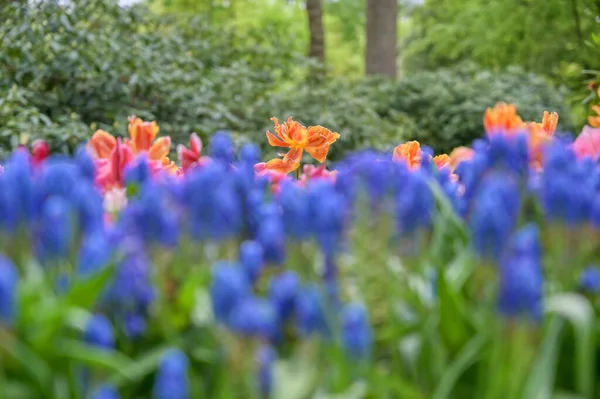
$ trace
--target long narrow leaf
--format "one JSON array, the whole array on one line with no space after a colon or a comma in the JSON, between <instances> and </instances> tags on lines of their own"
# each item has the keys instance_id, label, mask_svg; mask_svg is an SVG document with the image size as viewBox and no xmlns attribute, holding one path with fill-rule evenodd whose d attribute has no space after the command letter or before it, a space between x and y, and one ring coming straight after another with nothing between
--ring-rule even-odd
<instances>
[{"instance_id":1,"label":"long narrow leaf","mask_svg":"<svg viewBox=\"0 0 600 399\"><path fill-rule=\"evenodd\" d=\"M532 371L527 381L524 391L523 398L534 399L551 399L554 386L555 377L559 348L559 341L564 324L564 321L558 318L554 318L547 329L541 348L540 353L533 366Z\"/></svg>"},{"instance_id":2,"label":"long narrow leaf","mask_svg":"<svg viewBox=\"0 0 600 399\"><path fill-rule=\"evenodd\" d=\"M170 347L165 346L151 351L134 360L126 367L111 375L108 381L117 388L121 387L132 381L140 381L142 378L156 370L164 354Z\"/></svg>"},{"instance_id":3,"label":"long narrow leaf","mask_svg":"<svg viewBox=\"0 0 600 399\"><path fill-rule=\"evenodd\" d=\"M0 348L22 367L27 373L38 385L43 390L48 389L51 383L51 378L52 374L50 366L40 357L26 345L20 341L15 336L8 339L0 339Z\"/></svg>"},{"instance_id":4,"label":"long narrow leaf","mask_svg":"<svg viewBox=\"0 0 600 399\"><path fill-rule=\"evenodd\" d=\"M73 284L70 290L63 300L68 304L88 309L94 305L103 291L110 278L112 277L115 270L114 264L111 264L90 276L82 279Z\"/></svg>"},{"instance_id":5,"label":"long narrow leaf","mask_svg":"<svg viewBox=\"0 0 600 399\"><path fill-rule=\"evenodd\" d=\"M445 399L450 397L453 389L463 373L481 357L481 351L487 340L485 336L480 334L468 341L456 358L449 366L443 375L436 389L430 399Z\"/></svg>"},{"instance_id":6,"label":"long narrow leaf","mask_svg":"<svg viewBox=\"0 0 600 399\"><path fill-rule=\"evenodd\" d=\"M62 340L55 351L59 355L87 366L94 368L100 368L122 374L131 365L132 361L126 356L118 352L110 350L105 350L91 346L75 340Z\"/></svg>"},{"instance_id":7,"label":"long narrow leaf","mask_svg":"<svg viewBox=\"0 0 600 399\"><path fill-rule=\"evenodd\" d=\"M546 303L546 312L555 313L567 319L572 326L574 330L576 338L574 341L575 349L575 362L573 369L575 382L579 393L588 399L593 397L595 377L595 361L594 356L595 352L594 331L594 310L591 304L584 296L573 293L563 293L549 298Z\"/></svg>"}]
</instances>

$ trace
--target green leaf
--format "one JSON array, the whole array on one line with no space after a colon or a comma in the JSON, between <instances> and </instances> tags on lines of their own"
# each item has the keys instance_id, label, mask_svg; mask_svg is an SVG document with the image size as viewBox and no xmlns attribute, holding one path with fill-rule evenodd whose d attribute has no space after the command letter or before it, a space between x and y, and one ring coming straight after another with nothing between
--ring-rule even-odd
<instances>
[{"instance_id":1,"label":"green leaf","mask_svg":"<svg viewBox=\"0 0 600 399\"><path fill-rule=\"evenodd\" d=\"M92 346L76 340L62 340L58 345L56 352L57 355L61 356L93 368L100 368L112 371L121 374L130 366L132 362L130 358L119 352L112 350L105 350Z\"/></svg>"},{"instance_id":2,"label":"green leaf","mask_svg":"<svg viewBox=\"0 0 600 399\"><path fill-rule=\"evenodd\" d=\"M588 398L593 397L595 378L595 341L594 331L595 319L593 307L587 298L581 295L573 293L563 293L551 297L546 301L545 308L547 313L555 313L567 319L574 329L576 339L574 343L575 347L575 363L573 366L575 384L580 394Z\"/></svg>"},{"instance_id":3,"label":"green leaf","mask_svg":"<svg viewBox=\"0 0 600 399\"><path fill-rule=\"evenodd\" d=\"M12 399L34 399L39 398L39 393L37 393L29 386L23 383L15 382L8 382L4 385L0 384L0 386L4 397Z\"/></svg>"},{"instance_id":4,"label":"green leaf","mask_svg":"<svg viewBox=\"0 0 600 399\"><path fill-rule=\"evenodd\" d=\"M461 290L464 285L472 275L475 269L475 260L471 249L467 246L461 250L450 264L446 268L446 277L448 285L457 291Z\"/></svg>"},{"instance_id":5,"label":"green leaf","mask_svg":"<svg viewBox=\"0 0 600 399\"><path fill-rule=\"evenodd\" d=\"M487 340L486 336L479 334L467 342L456 358L449 366L444 373L436 389L430 399L443 399L450 398L453 389L463 373L481 357L481 352Z\"/></svg>"},{"instance_id":6,"label":"green leaf","mask_svg":"<svg viewBox=\"0 0 600 399\"><path fill-rule=\"evenodd\" d=\"M272 398L276 399L303 399L307 398L314 388L315 383L317 376L317 372L316 368L304 361L278 361L274 366L274 386Z\"/></svg>"},{"instance_id":7,"label":"green leaf","mask_svg":"<svg viewBox=\"0 0 600 399\"><path fill-rule=\"evenodd\" d=\"M367 388L366 384L362 381L357 381L351 385L348 389L343 392L335 394L319 394L318 397L320 399L362 399L366 397L367 393Z\"/></svg>"},{"instance_id":8,"label":"green leaf","mask_svg":"<svg viewBox=\"0 0 600 399\"><path fill-rule=\"evenodd\" d=\"M111 264L91 275L81 279L71 285L69 292L65 296L63 300L65 304L80 307L85 309L89 309L95 304L102 293L108 282L112 277L115 270L115 264Z\"/></svg>"},{"instance_id":9,"label":"green leaf","mask_svg":"<svg viewBox=\"0 0 600 399\"><path fill-rule=\"evenodd\" d=\"M11 337L0 339L0 348L10 357L21 366L26 373L30 376L41 389L43 391L47 390L51 385L52 372L50 367L43 358L38 355L16 337L11 336Z\"/></svg>"},{"instance_id":10,"label":"green leaf","mask_svg":"<svg viewBox=\"0 0 600 399\"><path fill-rule=\"evenodd\" d=\"M171 348L171 346L164 346L148 352L140 357L131 361L129 365L119 370L108 378L108 381L117 388L122 387L133 381L138 381L156 370L165 352Z\"/></svg>"},{"instance_id":11,"label":"green leaf","mask_svg":"<svg viewBox=\"0 0 600 399\"><path fill-rule=\"evenodd\" d=\"M599 36L594 33L592 33L592 39L595 45L600 47L600 36Z\"/></svg>"},{"instance_id":12,"label":"green leaf","mask_svg":"<svg viewBox=\"0 0 600 399\"><path fill-rule=\"evenodd\" d=\"M560 346L560 338L562 330L564 326L564 321L556 317L551 320L549 327L546 330L539 354L533 365L532 370L525 386L523 398L534 399L551 399L554 386L555 376Z\"/></svg>"},{"instance_id":13,"label":"green leaf","mask_svg":"<svg viewBox=\"0 0 600 399\"><path fill-rule=\"evenodd\" d=\"M465 303L460 291L453 290L447 282L446 277L444 273L440 273L438 279L439 315L440 319L439 321L438 332L443 339L446 345L456 350L461 347L469 335L468 320L465 313Z\"/></svg>"}]
</instances>

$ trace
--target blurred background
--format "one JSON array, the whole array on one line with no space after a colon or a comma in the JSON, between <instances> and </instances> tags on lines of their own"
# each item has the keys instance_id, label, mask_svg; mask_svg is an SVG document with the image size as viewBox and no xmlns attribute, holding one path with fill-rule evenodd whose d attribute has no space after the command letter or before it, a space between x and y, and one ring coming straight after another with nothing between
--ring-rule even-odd
<instances>
[{"instance_id":1,"label":"blurred background","mask_svg":"<svg viewBox=\"0 0 600 399\"><path fill-rule=\"evenodd\" d=\"M193 130L204 139L217 130L230 130L237 140L265 144L264 131L272 126L269 117L294 118L307 125L320 124L343 134L329 156L335 160L348 151L368 147L387 149L405 140L416 139L438 151L447 151L481 136L483 110L499 101L514 102L525 120L541 120L543 110L557 111L560 116L560 130L578 132L583 125L591 104L597 101L596 82L600 68L598 27L600 0L137 0L2 1L0 16L0 147L3 152L39 137L48 140L55 151L68 151L100 127L114 134L125 134L128 114L159 121L161 133L170 135L175 143L184 141Z\"/></svg>"}]
</instances>

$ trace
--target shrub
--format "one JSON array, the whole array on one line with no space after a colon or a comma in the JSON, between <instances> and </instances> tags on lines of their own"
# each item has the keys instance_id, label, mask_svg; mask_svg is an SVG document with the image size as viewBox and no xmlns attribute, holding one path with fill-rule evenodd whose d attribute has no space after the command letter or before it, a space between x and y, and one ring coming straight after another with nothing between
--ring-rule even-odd
<instances>
[{"instance_id":1,"label":"shrub","mask_svg":"<svg viewBox=\"0 0 600 399\"><path fill-rule=\"evenodd\" d=\"M297 120L306 125L320 124L342 134L340 139L331 149L329 159L336 160L349 151L366 148L372 148L380 150L387 150L416 134L416 125L408 115L389 108L389 100L385 98L384 93L390 91L393 86L384 80L370 80L352 81L341 79L319 80L279 93L270 99L272 112L279 118L286 118L292 115ZM264 142L261 136L258 142ZM264 126L269 129L272 124ZM259 133L264 133L264 127Z\"/></svg>"},{"instance_id":2,"label":"shrub","mask_svg":"<svg viewBox=\"0 0 600 399\"><path fill-rule=\"evenodd\" d=\"M90 132L89 127L82 123L78 115L74 113L70 115L61 115L54 121L32 104L33 93L17 86L13 86L0 96L0 158L5 158L6 150L31 141L42 138L51 143L53 151L66 152L87 138Z\"/></svg>"},{"instance_id":3,"label":"shrub","mask_svg":"<svg viewBox=\"0 0 600 399\"><path fill-rule=\"evenodd\" d=\"M35 108L50 121L56 121L77 112L85 125L95 124L122 133L125 118L132 113L145 118L161 120L164 131L174 136L186 135L193 130L207 134L219 128L241 131L246 128L246 116L257 113L252 106L271 93L285 76L289 76L297 64L294 53L287 53L276 47L279 39L269 38L271 46L263 46L265 34L248 32L245 38L238 38L232 28L210 26L198 19L180 17L176 19L164 16L159 18L140 7L124 9L111 2L99 0L83 0L66 7L53 2L44 2L28 8L13 4L4 7L5 22L0 29L0 64L7 73L0 76L0 87L4 90L16 85L20 90L30 93L24 106Z\"/></svg>"},{"instance_id":4,"label":"shrub","mask_svg":"<svg viewBox=\"0 0 600 399\"><path fill-rule=\"evenodd\" d=\"M540 76L515 68L510 68L503 72L496 73L478 68L474 65L462 65L456 68L442 69L431 72L423 72L406 78L399 82L395 88L391 108L409 114L417 123L418 129L415 138L441 152L447 152L458 146L468 144L483 134L482 113L489 107L500 101L504 101L516 104L520 114L525 120L540 120L544 110L559 112L560 118L560 129L564 131L572 128L569 114L562 91L552 87Z\"/></svg>"},{"instance_id":5,"label":"shrub","mask_svg":"<svg viewBox=\"0 0 600 399\"><path fill-rule=\"evenodd\" d=\"M205 139L216 130L228 130L242 138L263 136L272 116L287 118L290 114L310 125L325 124L342 133L343 139L332 158L361 146L381 147L401 140L412 124L406 117L382 118L377 111L381 84L369 81L355 82L338 79L308 79L314 63L295 52L289 42L294 37L271 34L270 28L248 27L241 33L229 25L211 26L203 19L177 15L155 15L140 6L124 9L106 0L80 0L65 8L54 2L44 2L32 7L9 5L3 11L7 21L0 28L0 66L8 72L0 77L0 87L5 95L14 85L20 94L21 111L3 110L5 116L20 120L2 123L4 137L14 137L0 142L3 148L13 148L22 132L35 131L35 136L44 136L56 150L72 150L74 132L80 139L92 133L90 127L105 129L119 135L125 134L127 116L132 114L160 121L161 132L182 143L193 130ZM5 96L2 103L15 101ZM26 113L32 113L40 117L29 117Z\"/></svg>"}]
</instances>

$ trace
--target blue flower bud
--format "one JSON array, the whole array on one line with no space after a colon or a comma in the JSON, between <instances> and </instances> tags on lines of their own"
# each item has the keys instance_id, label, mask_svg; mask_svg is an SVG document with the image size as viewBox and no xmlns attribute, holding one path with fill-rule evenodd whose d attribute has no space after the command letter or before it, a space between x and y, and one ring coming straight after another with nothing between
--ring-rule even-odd
<instances>
[{"instance_id":1,"label":"blue flower bud","mask_svg":"<svg viewBox=\"0 0 600 399\"><path fill-rule=\"evenodd\" d=\"M292 271L285 271L271 279L269 287L269 298L275 306L281 320L286 320L292 315L295 310L296 298L300 289L300 280L297 274Z\"/></svg>"},{"instance_id":2,"label":"blue flower bud","mask_svg":"<svg viewBox=\"0 0 600 399\"><path fill-rule=\"evenodd\" d=\"M277 351L271 346L267 345L263 345L258 348L256 357L257 369L257 380L258 390L261 396L267 398L271 394L273 385L273 364L277 358Z\"/></svg>"},{"instance_id":3,"label":"blue flower bud","mask_svg":"<svg viewBox=\"0 0 600 399\"><path fill-rule=\"evenodd\" d=\"M523 316L537 321L542 315L543 283L543 277L537 251L539 247L538 243L531 245L531 250L528 254L524 249L522 243L529 241L532 235L529 229L517 232L510 242L507 251L500 264L500 287L498 299L499 312L509 317Z\"/></svg>"},{"instance_id":4,"label":"blue flower bud","mask_svg":"<svg viewBox=\"0 0 600 399\"><path fill-rule=\"evenodd\" d=\"M71 196L71 202L77 211L79 225L80 231L87 233L98 229L102 229L104 225L104 209L102 196L91 182L85 181L79 181Z\"/></svg>"},{"instance_id":5,"label":"blue flower bud","mask_svg":"<svg viewBox=\"0 0 600 399\"><path fill-rule=\"evenodd\" d=\"M113 247L104 233L99 231L86 235L83 239L78 256L77 271L79 276L85 277L98 271L108 265L112 258L113 254Z\"/></svg>"},{"instance_id":6,"label":"blue flower bud","mask_svg":"<svg viewBox=\"0 0 600 399\"><path fill-rule=\"evenodd\" d=\"M150 180L150 169L148 163L147 157L143 154L138 156L137 160L126 168L125 173L125 181L127 185L134 184L142 184Z\"/></svg>"},{"instance_id":7,"label":"blue flower bud","mask_svg":"<svg viewBox=\"0 0 600 399\"><path fill-rule=\"evenodd\" d=\"M541 187L539 193L545 214L550 220L558 222L566 222L570 227L587 222L594 212L595 184L594 185L595 176L593 172L594 166L590 159L576 160L573 151L569 148L559 143L555 143L549 149L546 155Z\"/></svg>"},{"instance_id":8,"label":"blue flower bud","mask_svg":"<svg viewBox=\"0 0 600 399\"><path fill-rule=\"evenodd\" d=\"M305 190L292 181L283 182L277 199L282 208L282 217L286 234L290 237L302 240L308 237L311 233L310 218L310 212L307 195Z\"/></svg>"},{"instance_id":9,"label":"blue flower bud","mask_svg":"<svg viewBox=\"0 0 600 399\"><path fill-rule=\"evenodd\" d=\"M226 164L230 164L233 162L235 153L233 143L231 136L228 132L224 131L216 131L210 139L209 148L209 154L212 159L222 162Z\"/></svg>"},{"instance_id":10,"label":"blue flower bud","mask_svg":"<svg viewBox=\"0 0 600 399\"><path fill-rule=\"evenodd\" d=\"M108 319L104 316L98 314L91 317L88 322L84 334L84 341L90 345L96 346L102 349L113 349L115 344L115 339L112 326Z\"/></svg>"},{"instance_id":11,"label":"blue flower bud","mask_svg":"<svg viewBox=\"0 0 600 399\"><path fill-rule=\"evenodd\" d=\"M250 296L240 300L231 313L228 324L231 330L240 335L248 337L258 337L268 340L275 340L279 332L279 322L276 310L270 302L264 299Z\"/></svg>"},{"instance_id":12,"label":"blue flower bud","mask_svg":"<svg viewBox=\"0 0 600 399\"><path fill-rule=\"evenodd\" d=\"M106 384L104 384L94 391L94 392L90 397L90 399L120 399L120 396L117 390L111 386Z\"/></svg>"},{"instance_id":13,"label":"blue flower bud","mask_svg":"<svg viewBox=\"0 0 600 399\"><path fill-rule=\"evenodd\" d=\"M43 259L63 258L67 256L71 242L72 234L72 218L70 205L67 201L60 197L55 196L48 199L43 206L40 223L39 240L40 247Z\"/></svg>"},{"instance_id":14,"label":"blue flower bud","mask_svg":"<svg viewBox=\"0 0 600 399\"><path fill-rule=\"evenodd\" d=\"M583 272L581 276L579 285L583 291L593 294L597 294L600 290L600 269L596 266L588 266Z\"/></svg>"},{"instance_id":15,"label":"blue flower bud","mask_svg":"<svg viewBox=\"0 0 600 399\"><path fill-rule=\"evenodd\" d=\"M18 203L19 199L14 187L4 174L0 172L0 229L1 229L8 233L14 233L18 220Z\"/></svg>"},{"instance_id":16,"label":"blue flower bud","mask_svg":"<svg viewBox=\"0 0 600 399\"><path fill-rule=\"evenodd\" d=\"M249 281L254 284L260 275L264 267L263 250L259 243L252 241L245 241L240 248L240 263Z\"/></svg>"},{"instance_id":17,"label":"blue flower bud","mask_svg":"<svg viewBox=\"0 0 600 399\"><path fill-rule=\"evenodd\" d=\"M155 297L155 291L151 279L151 275L150 262L146 255L143 245L134 237L126 237L120 239L119 248L123 256L121 261L117 264L116 271L114 278L103 298L103 306L109 308L118 319L125 319L125 329L127 333L128 321L127 316L131 314L146 315L151 304Z\"/></svg>"},{"instance_id":18,"label":"blue flower bud","mask_svg":"<svg viewBox=\"0 0 600 399\"><path fill-rule=\"evenodd\" d=\"M213 312L217 320L223 323L227 323L231 313L235 306L242 300L250 295L250 286L249 282L241 268L235 265L224 262L219 262L213 268L212 279L212 283L210 287L210 292L212 303Z\"/></svg>"},{"instance_id":19,"label":"blue flower bud","mask_svg":"<svg viewBox=\"0 0 600 399\"><path fill-rule=\"evenodd\" d=\"M473 207L469 220L469 225L472 237L472 243L477 254L495 261L499 259L516 225L520 203L520 197L517 185L508 175L491 175L481 182L477 195L473 201Z\"/></svg>"},{"instance_id":20,"label":"blue flower bud","mask_svg":"<svg viewBox=\"0 0 600 399\"><path fill-rule=\"evenodd\" d=\"M245 164L249 166L253 166L260 161L260 154L261 156L260 148L256 145L252 143L247 143L242 146L240 150L240 160Z\"/></svg>"},{"instance_id":21,"label":"blue flower bud","mask_svg":"<svg viewBox=\"0 0 600 399\"><path fill-rule=\"evenodd\" d=\"M435 203L434 198L428 183L428 177L423 173L419 171L414 171L407 174L402 182L402 186L396 196L396 215L399 231L403 234L410 234L421 228L428 228L432 222L433 212Z\"/></svg>"},{"instance_id":22,"label":"blue flower bud","mask_svg":"<svg viewBox=\"0 0 600 399\"><path fill-rule=\"evenodd\" d=\"M71 196L81 177L77 165L67 158L59 157L53 157L48 159L41 168L39 180L36 186L36 199L42 204L48 197L55 196L68 200Z\"/></svg>"},{"instance_id":23,"label":"blue flower bud","mask_svg":"<svg viewBox=\"0 0 600 399\"><path fill-rule=\"evenodd\" d=\"M312 221L315 235L321 249L325 255L330 256L336 254L340 249L343 237L345 221L347 213L347 204L344 198L340 194L335 191L334 185L329 182L321 181L316 181L308 187L309 204L311 212L310 220Z\"/></svg>"},{"instance_id":24,"label":"blue flower bud","mask_svg":"<svg viewBox=\"0 0 600 399\"><path fill-rule=\"evenodd\" d=\"M487 149L488 166L497 169L498 169L516 174L520 176L526 175L529 169L529 163L530 159L528 141L526 134L519 134L508 137L503 134L496 134L489 138L489 145Z\"/></svg>"},{"instance_id":25,"label":"blue flower bud","mask_svg":"<svg viewBox=\"0 0 600 399\"><path fill-rule=\"evenodd\" d=\"M314 333L327 333L328 330L324 312L323 299L316 285L309 285L309 286L300 291L296 299L296 318L300 334L305 337L309 336Z\"/></svg>"},{"instance_id":26,"label":"blue flower bud","mask_svg":"<svg viewBox=\"0 0 600 399\"><path fill-rule=\"evenodd\" d=\"M93 159L90 156L86 148L86 144L82 144L77 147L75 154L75 162L79 169L80 174L91 182L93 182L95 177L95 167Z\"/></svg>"},{"instance_id":27,"label":"blue flower bud","mask_svg":"<svg viewBox=\"0 0 600 399\"><path fill-rule=\"evenodd\" d=\"M19 279L17 270L13 262L8 258L2 254L0 254L0 325L4 325L11 326L17 313L16 300L18 279Z\"/></svg>"},{"instance_id":28,"label":"blue flower bud","mask_svg":"<svg viewBox=\"0 0 600 399\"><path fill-rule=\"evenodd\" d=\"M184 353L177 349L172 349L164 355L159 367L155 381L152 396L153 399L189 399L189 381L188 374L189 361Z\"/></svg>"},{"instance_id":29,"label":"blue flower bud","mask_svg":"<svg viewBox=\"0 0 600 399\"><path fill-rule=\"evenodd\" d=\"M261 208L262 218L259 225L256 239L259 242L263 249L264 258L266 263L278 265L282 264L286 255L284 226L278 211L274 204L266 204Z\"/></svg>"},{"instance_id":30,"label":"blue flower bud","mask_svg":"<svg viewBox=\"0 0 600 399\"><path fill-rule=\"evenodd\" d=\"M368 356L371 350L373 339L373 335L369 321L366 308L362 305L353 303L346 305L343 309L341 314L342 324L342 339L343 345L346 351L351 357L364 358Z\"/></svg>"},{"instance_id":31,"label":"blue flower bud","mask_svg":"<svg viewBox=\"0 0 600 399\"><path fill-rule=\"evenodd\" d=\"M16 201L15 216L18 224L23 224L28 222L37 216L34 201L34 188L32 175L31 158L28 152L21 150L15 150L10 159L5 165L4 177L8 186L13 190Z\"/></svg>"},{"instance_id":32,"label":"blue flower bud","mask_svg":"<svg viewBox=\"0 0 600 399\"><path fill-rule=\"evenodd\" d=\"M124 320L123 327L125 335L130 338L136 338L142 336L145 331L146 331L147 325L145 318L138 314L127 314Z\"/></svg>"}]
</instances>

